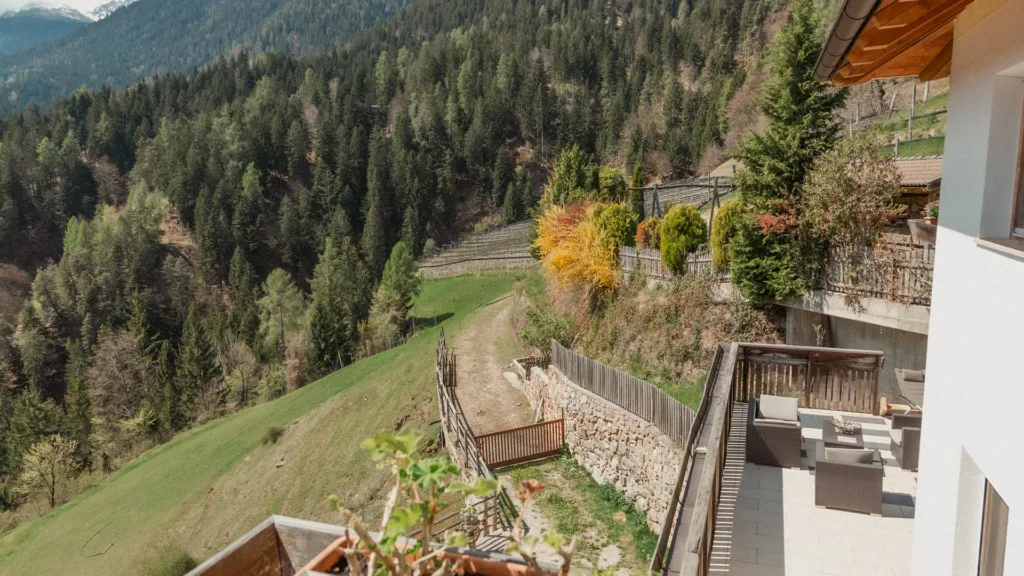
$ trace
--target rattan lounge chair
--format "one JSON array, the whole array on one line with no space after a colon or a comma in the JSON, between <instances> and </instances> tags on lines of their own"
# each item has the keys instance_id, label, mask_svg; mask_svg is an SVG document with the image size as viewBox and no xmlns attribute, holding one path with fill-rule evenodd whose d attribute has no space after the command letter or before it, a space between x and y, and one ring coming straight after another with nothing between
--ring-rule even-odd
<instances>
[{"instance_id":1,"label":"rattan lounge chair","mask_svg":"<svg viewBox=\"0 0 1024 576\"><path fill-rule=\"evenodd\" d=\"M890 450L902 469L916 471L918 467L920 448L922 414L893 414L892 418Z\"/></svg>"},{"instance_id":2,"label":"rattan lounge chair","mask_svg":"<svg viewBox=\"0 0 1024 576\"><path fill-rule=\"evenodd\" d=\"M746 438L746 462L780 467L801 468L802 430L798 417L798 399L762 395L760 399L750 399L748 407ZM762 400L767 402L768 414L762 413Z\"/></svg>"},{"instance_id":3,"label":"rattan lounge chair","mask_svg":"<svg viewBox=\"0 0 1024 576\"><path fill-rule=\"evenodd\" d=\"M826 448L818 444L815 466L815 506L879 515L882 513L883 467L881 460L875 462L875 451L843 448Z\"/></svg>"}]
</instances>

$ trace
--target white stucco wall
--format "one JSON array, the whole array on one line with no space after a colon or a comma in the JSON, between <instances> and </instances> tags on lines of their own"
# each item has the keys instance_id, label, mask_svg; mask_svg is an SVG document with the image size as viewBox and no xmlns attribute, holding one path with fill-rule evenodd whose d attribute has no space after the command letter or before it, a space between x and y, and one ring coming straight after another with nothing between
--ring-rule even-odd
<instances>
[{"instance_id":1,"label":"white stucco wall","mask_svg":"<svg viewBox=\"0 0 1024 576\"><path fill-rule=\"evenodd\" d=\"M914 576L976 575L984 478L988 479L1010 507L1005 575L1024 575L1024 386L1024 260L977 245L977 237L1008 237L1024 100L1024 6L1024 0L1012 0L968 30L959 19L954 49L935 273L927 357L927 383L912 566Z\"/></svg>"}]
</instances>

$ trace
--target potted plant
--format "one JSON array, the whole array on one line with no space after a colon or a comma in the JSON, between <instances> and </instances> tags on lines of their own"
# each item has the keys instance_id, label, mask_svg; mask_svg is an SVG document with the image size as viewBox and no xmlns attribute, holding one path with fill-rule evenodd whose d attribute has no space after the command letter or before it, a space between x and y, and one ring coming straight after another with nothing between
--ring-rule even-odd
<instances>
[{"instance_id":1,"label":"potted plant","mask_svg":"<svg viewBox=\"0 0 1024 576\"><path fill-rule=\"evenodd\" d=\"M933 225L937 224L937 221L939 213L939 201L936 200L927 204L924 209L924 219L926 223Z\"/></svg>"},{"instance_id":2,"label":"potted plant","mask_svg":"<svg viewBox=\"0 0 1024 576\"><path fill-rule=\"evenodd\" d=\"M483 531L478 521L462 523L470 533L452 530L445 532L441 545L429 544L435 540L433 529L437 514L443 507L438 504L445 495L460 497L485 497L500 489L496 480L478 478L471 484L459 481L460 468L443 457L422 458L415 451L421 437L414 434L383 433L363 442L362 447L392 472L393 482L380 525L380 531L375 534L335 496L330 497L331 503L338 509L348 528L348 534L339 538L304 567L298 574L308 571L355 576L372 576L383 573L389 576L446 576L454 574L478 574L484 576L538 576L569 573L577 542L575 538L566 547L564 538L551 530L539 537L524 535L522 517L518 518L505 554L485 553L468 548ZM551 547L562 559L561 566L549 567L537 562L536 549L541 542ZM526 480L515 497L524 504L543 487L538 481Z\"/></svg>"}]
</instances>

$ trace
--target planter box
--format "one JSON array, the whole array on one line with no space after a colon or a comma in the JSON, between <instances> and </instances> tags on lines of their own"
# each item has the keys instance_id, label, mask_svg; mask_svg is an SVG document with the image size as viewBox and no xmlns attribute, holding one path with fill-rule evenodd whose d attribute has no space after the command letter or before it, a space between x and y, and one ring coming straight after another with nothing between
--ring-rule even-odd
<instances>
[{"instance_id":1,"label":"planter box","mask_svg":"<svg viewBox=\"0 0 1024 576\"><path fill-rule=\"evenodd\" d=\"M922 219L911 219L907 221L910 231L911 238L914 243L919 245L928 244L934 245L936 242L937 225L929 223Z\"/></svg>"},{"instance_id":2,"label":"planter box","mask_svg":"<svg viewBox=\"0 0 1024 576\"><path fill-rule=\"evenodd\" d=\"M296 574L333 542L348 533L345 527L275 515L270 517L191 571L187 576L245 576L249 575L272 576L292 576Z\"/></svg>"}]
</instances>

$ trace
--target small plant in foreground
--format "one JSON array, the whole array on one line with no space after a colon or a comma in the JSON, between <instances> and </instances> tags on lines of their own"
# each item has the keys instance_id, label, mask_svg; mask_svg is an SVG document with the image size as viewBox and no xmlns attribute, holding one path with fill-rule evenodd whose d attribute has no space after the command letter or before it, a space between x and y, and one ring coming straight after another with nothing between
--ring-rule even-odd
<instances>
[{"instance_id":1,"label":"small plant in foreground","mask_svg":"<svg viewBox=\"0 0 1024 576\"><path fill-rule=\"evenodd\" d=\"M416 451L421 437L411 433L383 433L362 442L362 447L392 472L393 482L381 520L379 538L374 538L364 522L332 495L330 501L340 512L348 527L359 537L341 550L352 576L390 575L413 576L443 576L463 572L460 559L453 559L443 549L468 546L473 541L464 532L446 531L441 547L435 547L428 544L436 539L433 529L436 518L441 509L439 502L444 495L484 497L498 491L498 482L478 477L472 484L459 481L460 468L443 457L421 458ZM516 522L511 543L505 552L520 554L537 575L550 574L538 564L534 550L541 541L552 547L563 559L563 564L557 573L564 575L569 571L576 540L564 548L564 538L553 532L547 532L542 536L524 536L521 517ZM517 498L524 504L543 487L538 481L528 480L523 482Z\"/></svg>"},{"instance_id":2,"label":"small plant in foreground","mask_svg":"<svg viewBox=\"0 0 1024 576\"><path fill-rule=\"evenodd\" d=\"M284 427L276 425L272 425L265 428L261 438L261 443L265 445L270 444L276 444L285 431Z\"/></svg>"}]
</instances>

